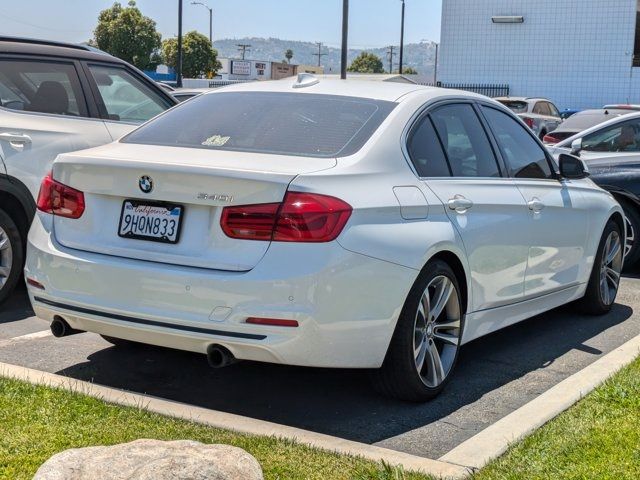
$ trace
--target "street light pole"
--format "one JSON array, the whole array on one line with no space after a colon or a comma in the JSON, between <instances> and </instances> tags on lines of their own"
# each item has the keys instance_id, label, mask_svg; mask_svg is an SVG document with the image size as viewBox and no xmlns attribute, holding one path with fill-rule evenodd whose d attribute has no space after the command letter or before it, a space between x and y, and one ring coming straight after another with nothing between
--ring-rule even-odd
<instances>
[{"instance_id":1,"label":"street light pole","mask_svg":"<svg viewBox=\"0 0 640 480\"><path fill-rule=\"evenodd\" d=\"M400 40L399 63L399 74L402 75L403 71L403 61L404 35L405 13L405 0L400 0L402 1L401 20L401 36Z\"/></svg>"},{"instance_id":2,"label":"street light pole","mask_svg":"<svg viewBox=\"0 0 640 480\"><path fill-rule=\"evenodd\" d=\"M197 1L192 1L191 4L194 5L200 5L206 8L209 12L209 39L212 46L213 48L212 27L212 17L213 9L208 6L207 4Z\"/></svg>"},{"instance_id":3,"label":"street light pole","mask_svg":"<svg viewBox=\"0 0 640 480\"><path fill-rule=\"evenodd\" d=\"M349 2L348 0L343 0L342 28L342 39L341 62L341 79L346 79L347 75L347 59L348 37L348 24Z\"/></svg>"},{"instance_id":4,"label":"street light pole","mask_svg":"<svg viewBox=\"0 0 640 480\"><path fill-rule=\"evenodd\" d=\"M182 88L182 68L183 56L182 33L182 19L183 11L182 13L183 2L182 0L178 0L178 50L177 54L176 77L176 84L178 88Z\"/></svg>"}]
</instances>

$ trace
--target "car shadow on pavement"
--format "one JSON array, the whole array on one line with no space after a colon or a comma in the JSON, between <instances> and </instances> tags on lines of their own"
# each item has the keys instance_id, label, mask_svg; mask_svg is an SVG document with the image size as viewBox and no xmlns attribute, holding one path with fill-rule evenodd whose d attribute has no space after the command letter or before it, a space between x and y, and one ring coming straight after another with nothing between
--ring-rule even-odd
<instances>
[{"instance_id":1,"label":"car shadow on pavement","mask_svg":"<svg viewBox=\"0 0 640 480\"><path fill-rule=\"evenodd\" d=\"M34 313L27 299L25 302L26 292L26 287L20 283L15 290L4 303L0 304L0 324L5 324L22 320L32 317Z\"/></svg>"},{"instance_id":2,"label":"car shadow on pavement","mask_svg":"<svg viewBox=\"0 0 640 480\"><path fill-rule=\"evenodd\" d=\"M559 357L575 348L596 356L602 352L584 344L587 340L628 319L634 313L630 307L616 304L610 314L600 317L581 316L575 313L570 305L536 317L475 341L463 347L455 375L445 390L438 398L423 404L405 403L379 396L370 386L367 371L317 369L242 362L220 370L210 370L203 355L143 346L139 348L107 347L89 355L87 362L77 364L58 372L63 375L204 407L279 423L367 443L374 443L432 423L481 398L488 393L535 370L550 368Z\"/></svg>"}]
</instances>

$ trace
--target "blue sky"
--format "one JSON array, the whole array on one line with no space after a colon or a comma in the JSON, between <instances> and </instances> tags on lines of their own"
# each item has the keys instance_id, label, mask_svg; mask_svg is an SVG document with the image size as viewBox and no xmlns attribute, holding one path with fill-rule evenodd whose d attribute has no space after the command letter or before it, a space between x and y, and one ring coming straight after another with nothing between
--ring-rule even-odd
<instances>
[{"instance_id":1,"label":"blue sky","mask_svg":"<svg viewBox=\"0 0 640 480\"><path fill-rule=\"evenodd\" d=\"M340 46L342 0L202 0L214 9L214 38L237 38L246 36L267 37L276 37L289 40L320 41L332 46ZM112 5L113 0L0 0L0 34L23 36L75 42L84 41L91 37L99 11ZM362 48L376 47L399 43L400 17L401 0L350 0L350 46ZM406 0L406 16L405 37L407 43L423 40L439 40L440 30L441 0ZM137 4L143 13L156 21L163 38L177 35L177 10L178 0L138 0ZM204 7L191 5L189 0L184 0L184 31L196 29L208 35L208 12Z\"/></svg>"}]
</instances>

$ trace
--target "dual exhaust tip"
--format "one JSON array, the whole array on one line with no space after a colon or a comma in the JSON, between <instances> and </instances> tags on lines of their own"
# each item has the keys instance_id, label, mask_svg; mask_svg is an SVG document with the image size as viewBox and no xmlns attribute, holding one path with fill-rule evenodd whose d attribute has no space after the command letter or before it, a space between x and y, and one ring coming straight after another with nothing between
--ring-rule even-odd
<instances>
[{"instance_id":1,"label":"dual exhaust tip","mask_svg":"<svg viewBox=\"0 0 640 480\"><path fill-rule=\"evenodd\" d=\"M221 345L213 344L208 347L207 352L207 358L209 365L213 368L217 369L225 367L235 363L238 361L232 353L225 347ZM81 333L84 333L84 331L73 329L66 320L59 316L55 316L50 326L51 331L54 337L60 338Z\"/></svg>"}]
</instances>

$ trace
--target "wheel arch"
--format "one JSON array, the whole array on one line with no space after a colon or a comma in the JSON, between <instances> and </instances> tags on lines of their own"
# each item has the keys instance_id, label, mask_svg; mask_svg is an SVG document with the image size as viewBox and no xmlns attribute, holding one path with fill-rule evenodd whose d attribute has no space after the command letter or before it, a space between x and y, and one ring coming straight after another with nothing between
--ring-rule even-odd
<instances>
[{"instance_id":1,"label":"wheel arch","mask_svg":"<svg viewBox=\"0 0 640 480\"><path fill-rule=\"evenodd\" d=\"M36 211L36 204L29 190L21 181L14 177L4 175L0 175L0 206L12 219L16 224L25 242L28 231Z\"/></svg>"},{"instance_id":2,"label":"wheel arch","mask_svg":"<svg viewBox=\"0 0 640 480\"><path fill-rule=\"evenodd\" d=\"M467 273L461 260L456 254L449 250L442 250L432 255L423 268L423 272L426 269L430 262L434 260L441 260L448 264L454 272L460 288L462 297L462 302L465 314L469 308L469 289Z\"/></svg>"}]
</instances>

